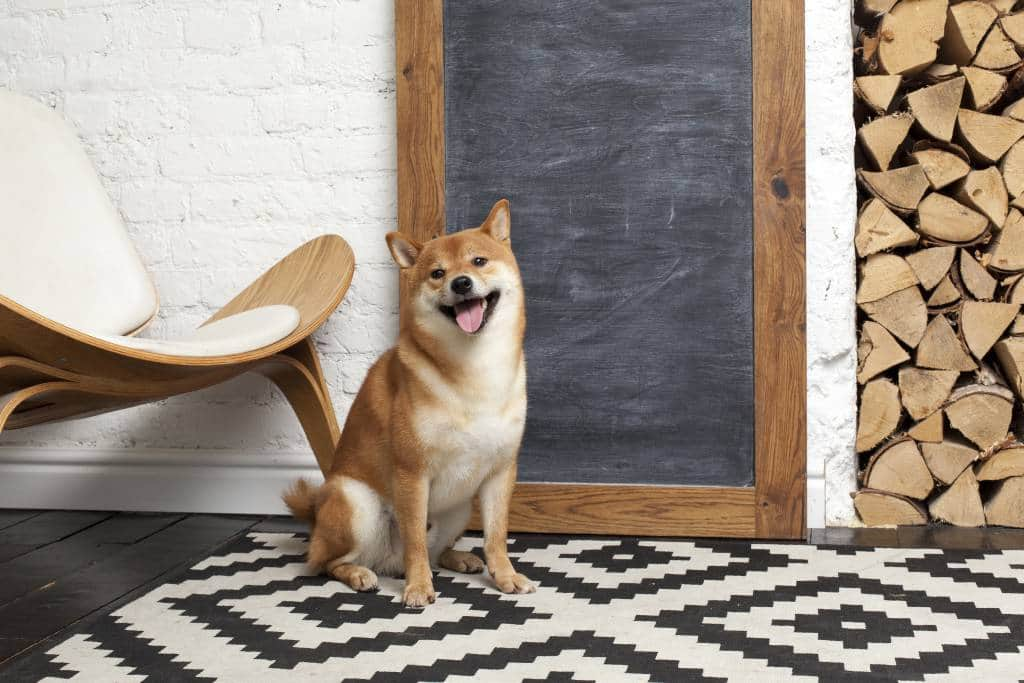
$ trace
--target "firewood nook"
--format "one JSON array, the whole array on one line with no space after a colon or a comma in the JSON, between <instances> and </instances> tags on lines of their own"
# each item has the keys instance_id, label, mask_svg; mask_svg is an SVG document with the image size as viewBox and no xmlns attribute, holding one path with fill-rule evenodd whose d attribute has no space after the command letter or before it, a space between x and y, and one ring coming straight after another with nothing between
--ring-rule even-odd
<instances>
[{"instance_id":1,"label":"firewood nook","mask_svg":"<svg viewBox=\"0 0 1024 683\"><path fill-rule=\"evenodd\" d=\"M1019 0L857 0L854 18L859 31L854 50L855 121L858 127L857 171L860 207L855 237L858 266L859 341L857 378L860 392L856 449L861 460L860 489L853 500L859 517L868 525L920 525L935 521L959 526L1024 526L1024 441L1024 410L1024 194L1024 3Z\"/></svg>"}]
</instances>

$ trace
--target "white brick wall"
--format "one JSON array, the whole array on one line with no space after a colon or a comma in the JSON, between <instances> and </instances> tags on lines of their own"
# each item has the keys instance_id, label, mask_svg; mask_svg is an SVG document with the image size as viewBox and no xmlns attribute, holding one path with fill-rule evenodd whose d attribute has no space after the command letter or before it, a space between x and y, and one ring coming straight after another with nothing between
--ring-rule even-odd
<instances>
[{"instance_id":1,"label":"white brick wall","mask_svg":"<svg viewBox=\"0 0 1024 683\"><path fill-rule=\"evenodd\" d=\"M395 338L396 278L382 237L396 224L393 1L383 0L0 0L0 85L55 105L77 128L157 284L163 306L153 334L172 333L193 328L289 250L321 232L341 233L355 249L358 269L344 306L317 336L337 413L343 418L369 364ZM115 414L4 434L2 446L108 450L201 449L277 453L310 453L300 427L282 398L262 378L244 378L222 387Z\"/></svg>"}]
</instances>

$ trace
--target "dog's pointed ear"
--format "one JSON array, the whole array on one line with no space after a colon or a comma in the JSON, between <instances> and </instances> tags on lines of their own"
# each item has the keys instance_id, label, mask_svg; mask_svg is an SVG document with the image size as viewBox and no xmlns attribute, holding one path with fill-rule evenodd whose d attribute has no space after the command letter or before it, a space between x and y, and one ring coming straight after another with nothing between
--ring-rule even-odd
<instances>
[{"instance_id":1,"label":"dog's pointed ear","mask_svg":"<svg viewBox=\"0 0 1024 683\"><path fill-rule=\"evenodd\" d=\"M406 237L398 232L389 232L386 236L386 241L392 256L397 265L403 269L408 268L414 265L418 256L422 249L422 245Z\"/></svg>"},{"instance_id":2,"label":"dog's pointed ear","mask_svg":"<svg viewBox=\"0 0 1024 683\"><path fill-rule=\"evenodd\" d=\"M492 208L487 218L481 226L481 230L499 242L506 243L510 241L510 230L511 226L510 205L508 199L500 199Z\"/></svg>"}]
</instances>

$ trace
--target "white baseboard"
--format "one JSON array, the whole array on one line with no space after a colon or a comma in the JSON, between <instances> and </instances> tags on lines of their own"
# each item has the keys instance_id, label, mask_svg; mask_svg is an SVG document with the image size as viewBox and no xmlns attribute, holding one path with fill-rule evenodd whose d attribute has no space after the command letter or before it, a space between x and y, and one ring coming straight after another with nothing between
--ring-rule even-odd
<instances>
[{"instance_id":1,"label":"white baseboard","mask_svg":"<svg viewBox=\"0 0 1024 683\"><path fill-rule=\"evenodd\" d=\"M813 477L809 476L807 479L807 504L806 508L808 529L826 527L826 505L825 482L823 477Z\"/></svg>"},{"instance_id":2,"label":"white baseboard","mask_svg":"<svg viewBox=\"0 0 1024 683\"><path fill-rule=\"evenodd\" d=\"M279 495L290 482L301 476L316 480L322 478L312 453L267 454L221 451L148 450L144 451L47 449L0 447L0 508L112 510L253 514L286 514Z\"/></svg>"}]
</instances>

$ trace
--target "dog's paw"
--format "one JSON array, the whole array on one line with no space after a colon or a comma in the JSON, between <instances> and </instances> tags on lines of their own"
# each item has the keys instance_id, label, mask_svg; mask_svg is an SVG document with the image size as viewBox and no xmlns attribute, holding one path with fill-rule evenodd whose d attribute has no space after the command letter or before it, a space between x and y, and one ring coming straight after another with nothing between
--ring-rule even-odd
<instances>
[{"instance_id":1,"label":"dog's paw","mask_svg":"<svg viewBox=\"0 0 1024 683\"><path fill-rule=\"evenodd\" d=\"M439 559L439 563L443 568L460 573L472 574L481 573L485 566L484 562L476 555L470 552L461 551L449 549L444 552Z\"/></svg>"},{"instance_id":2,"label":"dog's paw","mask_svg":"<svg viewBox=\"0 0 1024 683\"><path fill-rule=\"evenodd\" d=\"M532 593L536 591L536 585L526 577L519 573L510 573L512 574L499 575L494 577L495 584L502 593L515 593L519 594Z\"/></svg>"},{"instance_id":3,"label":"dog's paw","mask_svg":"<svg viewBox=\"0 0 1024 683\"><path fill-rule=\"evenodd\" d=\"M333 575L354 590L360 592L368 592L378 590L378 577L373 571L365 567L359 566L347 565L333 570Z\"/></svg>"},{"instance_id":4,"label":"dog's paw","mask_svg":"<svg viewBox=\"0 0 1024 683\"><path fill-rule=\"evenodd\" d=\"M436 594L430 582L418 583L407 584L404 590L403 601L407 607L422 608L435 602Z\"/></svg>"}]
</instances>

